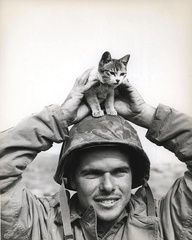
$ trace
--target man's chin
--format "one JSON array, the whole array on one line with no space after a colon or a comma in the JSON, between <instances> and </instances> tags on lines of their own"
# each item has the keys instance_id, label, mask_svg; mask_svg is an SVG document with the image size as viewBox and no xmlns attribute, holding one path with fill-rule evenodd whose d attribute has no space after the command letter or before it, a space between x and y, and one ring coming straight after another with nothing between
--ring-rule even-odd
<instances>
[{"instance_id":1,"label":"man's chin","mask_svg":"<svg viewBox=\"0 0 192 240\"><path fill-rule=\"evenodd\" d=\"M109 222L113 222L114 221L120 216L122 212L115 212L115 210L110 210L110 212L106 212L106 211L101 212L101 213L96 211L97 217L99 221Z\"/></svg>"}]
</instances>

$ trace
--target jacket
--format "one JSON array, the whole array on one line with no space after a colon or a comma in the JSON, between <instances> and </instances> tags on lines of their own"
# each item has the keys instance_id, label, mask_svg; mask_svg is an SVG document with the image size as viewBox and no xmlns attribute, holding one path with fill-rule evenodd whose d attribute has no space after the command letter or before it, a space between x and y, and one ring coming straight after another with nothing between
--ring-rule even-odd
<instances>
[{"instance_id":1,"label":"jacket","mask_svg":"<svg viewBox=\"0 0 192 240\"><path fill-rule=\"evenodd\" d=\"M116 240L171 240L192 239L192 149L192 119L184 114L163 105L159 105L155 115L151 126L146 135L148 139L157 144L163 146L174 153L182 161L186 163L188 169L182 178L177 179L167 194L163 198L156 202L156 216L147 216L145 200L141 188L136 195L132 195L131 199L127 207L110 230L104 235L98 235L96 231L96 226L97 222L94 210L91 206L83 213L79 212L77 207L78 203L78 199L75 194L70 201L71 219L71 223L75 240L91 240L95 239ZM51 197L38 198L29 191L22 183L22 173L26 167L36 156L40 151L44 151L50 148L55 141L57 143L65 141L68 136L67 126L64 120L62 109L58 106L51 105L38 114L33 115L23 121L15 127L1 133L0 140L0 181L1 203L1 239L22 240L37 240L41 239L46 240L59 240L63 239L63 233L60 206L57 193Z\"/></svg>"}]
</instances>

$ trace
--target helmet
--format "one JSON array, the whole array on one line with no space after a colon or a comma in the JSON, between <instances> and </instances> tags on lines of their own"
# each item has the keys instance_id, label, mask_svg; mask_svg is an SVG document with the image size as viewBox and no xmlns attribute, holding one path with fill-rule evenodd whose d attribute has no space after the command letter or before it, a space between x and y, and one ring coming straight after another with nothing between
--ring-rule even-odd
<instances>
[{"instance_id":1,"label":"helmet","mask_svg":"<svg viewBox=\"0 0 192 240\"><path fill-rule=\"evenodd\" d=\"M61 184L61 179L70 177L72 166L75 167L78 163L74 160L78 161L78 152L82 149L93 147L102 146L117 146L124 149L129 157L130 155L129 161L132 172L132 188L136 188L145 183L149 178L150 163L148 158L142 147L142 146L136 131L130 124L127 120L118 115L119 116L104 115L104 116L97 118L90 116L87 117L72 127L69 132L69 136L63 144L60 155L60 157L55 176L54 178L57 183ZM70 185L67 185L69 189L73 189Z\"/></svg>"}]
</instances>

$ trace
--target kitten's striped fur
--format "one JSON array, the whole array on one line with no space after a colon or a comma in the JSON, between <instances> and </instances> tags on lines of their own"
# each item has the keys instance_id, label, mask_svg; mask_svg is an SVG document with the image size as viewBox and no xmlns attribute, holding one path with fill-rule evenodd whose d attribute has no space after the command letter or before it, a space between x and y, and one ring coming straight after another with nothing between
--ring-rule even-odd
<instances>
[{"instance_id":1,"label":"kitten's striped fur","mask_svg":"<svg viewBox=\"0 0 192 240\"><path fill-rule=\"evenodd\" d=\"M121 84L121 83L126 76L127 72L127 64L129 60L130 56L131 55L127 55L122 58L118 59L112 59L110 53L108 52L104 52L100 61L99 64L98 68L93 70L90 74L89 80L88 81L95 78L99 79L100 84L97 86L93 86L85 95L86 100L91 109L93 117L99 117L104 115L104 111L101 108L100 103L104 103L106 113L110 115L117 115L117 113L114 107L114 89Z\"/></svg>"}]
</instances>

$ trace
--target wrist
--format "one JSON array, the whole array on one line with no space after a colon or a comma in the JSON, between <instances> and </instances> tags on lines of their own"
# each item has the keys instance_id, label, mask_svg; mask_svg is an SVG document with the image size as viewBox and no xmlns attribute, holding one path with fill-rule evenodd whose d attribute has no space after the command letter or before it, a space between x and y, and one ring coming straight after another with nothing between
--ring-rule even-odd
<instances>
[{"instance_id":1,"label":"wrist","mask_svg":"<svg viewBox=\"0 0 192 240\"><path fill-rule=\"evenodd\" d=\"M140 125L141 127L145 127L143 128L149 129L151 125L154 118L155 112L156 112L156 108L150 105L146 104L145 103L145 108L143 110L140 114L139 120L140 122L139 126Z\"/></svg>"}]
</instances>

